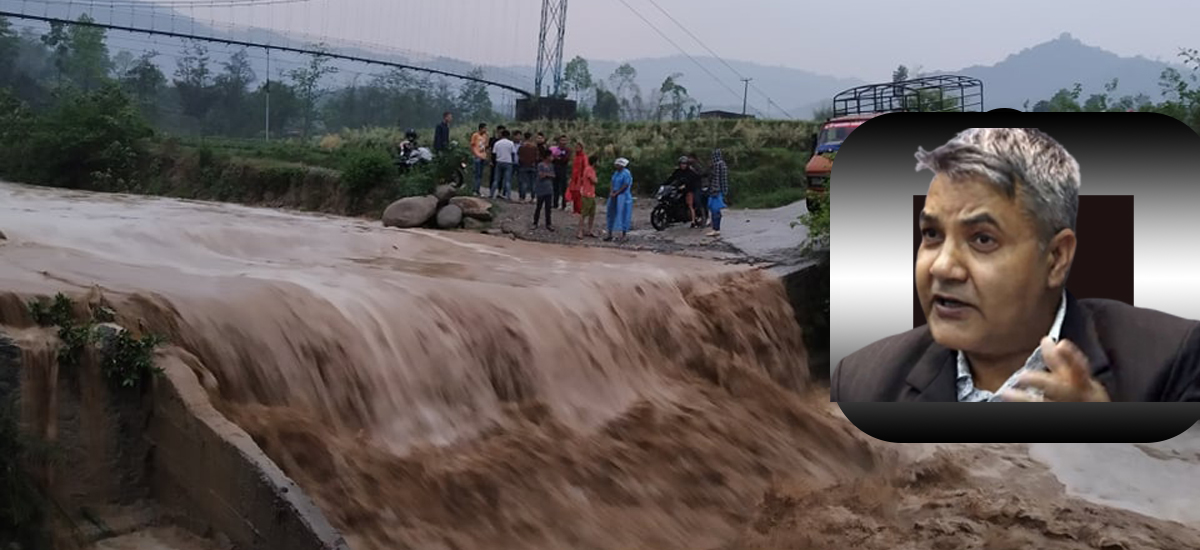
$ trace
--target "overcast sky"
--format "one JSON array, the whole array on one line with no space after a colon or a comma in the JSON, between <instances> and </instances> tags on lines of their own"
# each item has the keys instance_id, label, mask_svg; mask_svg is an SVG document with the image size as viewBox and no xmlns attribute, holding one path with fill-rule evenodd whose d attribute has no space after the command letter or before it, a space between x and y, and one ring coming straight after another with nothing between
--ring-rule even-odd
<instances>
[{"instance_id":1,"label":"overcast sky","mask_svg":"<svg viewBox=\"0 0 1200 550\"><path fill-rule=\"evenodd\" d=\"M1012 53L1068 32L1082 41L1127 56L1139 55L1174 62L1179 47L1200 47L1200 33L1195 33L1200 16L1200 0L1144 0L1137 2L1102 0L1009 0L970 2L959 0L821 0L625 0L690 54L705 55L704 49L655 7L654 1L723 57L802 69L838 76L886 79L897 64L919 65L928 70L954 70L974 64L994 64ZM310 0L306 3L191 11L200 19L237 19L240 24L272 27L417 51L435 52L479 63L532 65L535 60L541 0ZM578 55L595 59L620 60L678 54L678 50L652 29L619 0L571 0L567 18L566 59ZM695 65L684 65L680 71L699 72Z\"/></svg>"}]
</instances>

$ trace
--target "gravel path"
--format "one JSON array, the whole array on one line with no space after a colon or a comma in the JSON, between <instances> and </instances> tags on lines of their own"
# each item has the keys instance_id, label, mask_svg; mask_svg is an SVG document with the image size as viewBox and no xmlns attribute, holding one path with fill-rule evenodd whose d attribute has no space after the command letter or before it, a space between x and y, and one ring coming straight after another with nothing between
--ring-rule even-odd
<instances>
[{"instance_id":1,"label":"gravel path","mask_svg":"<svg viewBox=\"0 0 1200 550\"><path fill-rule=\"evenodd\" d=\"M650 225L650 213L655 203L651 198L635 198L632 227L625 242L604 242L606 211L605 200L598 199L595 227L597 238L577 239L577 229L580 217L571 210L555 209L551 217L556 231L549 231L544 227L532 228L535 204L499 199L493 201L495 218L489 231L494 234L505 234L518 239L571 246L595 246L680 255L741 263L774 263L775 259L748 253L732 243L731 228L725 228L726 237L718 238L705 237L708 228L692 228L686 224L676 225L658 232ZM729 209L726 213L727 221L737 212Z\"/></svg>"}]
</instances>

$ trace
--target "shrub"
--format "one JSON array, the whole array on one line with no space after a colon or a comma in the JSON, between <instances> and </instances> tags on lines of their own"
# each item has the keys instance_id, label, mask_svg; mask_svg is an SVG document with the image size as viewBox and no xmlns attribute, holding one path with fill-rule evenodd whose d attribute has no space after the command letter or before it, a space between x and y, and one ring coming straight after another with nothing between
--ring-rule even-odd
<instances>
[{"instance_id":1,"label":"shrub","mask_svg":"<svg viewBox=\"0 0 1200 550\"><path fill-rule=\"evenodd\" d=\"M341 164L342 183L350 196L360 197L379 185L391 180L394 172L392 161L388 154L378 149L368 149L359 148L345 152Z\"/></svg>"},{"instance_id":2,"label":"shrub","mask_svg":"<svg viewBox=\"0 0 1200 550\"><path fill-rule=\"evenodd\" d=\"M101 190L123 190L134 180L137 168L146 151L144 140L154 134L137 109L116 85L109 85L92 92L66 91L57 105L44 115L38 116L20 152L26 161L20 174L34 182L68 187Z\"/></svg>"}]
</instances>

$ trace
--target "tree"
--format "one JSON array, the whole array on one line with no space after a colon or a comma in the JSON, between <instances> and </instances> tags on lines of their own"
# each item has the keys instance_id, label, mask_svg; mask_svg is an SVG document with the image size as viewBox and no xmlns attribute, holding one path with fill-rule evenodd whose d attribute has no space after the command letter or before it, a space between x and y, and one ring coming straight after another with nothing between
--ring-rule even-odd
<instances>
[{"instance_id":1,"label":"tree","mask_svg":"<svg viewBox=\"0 0 1200 550\"><path fill-rule=\"evenodd\" d=\"M604 88L602 84L598 84L595 93L596 98L593 110L593 114L597 120L608 121L619 121L620 117L621 105L616 95Z\"/></svg>"},{"instance_id":2,"label":"tree","mask_svg":"<svg viewBox=\"0 0 1200 550\"><path fill-rule=\"evenodd\" d=\"M166 77L152 60L159 54L155 51L149 51L142 55L129 66L119 77L120 84L132 97L135 103L146 117L151 121L157 121L158 108L166 82Z\"/></svg>"},{"instance_id":3,"label":"tree","mask_svg":"<svg viewBox=\"0 0 1200 550\"><path fill-rule=\"evenodd\" d=\"M105 29L88 25L72 25L68 33L69 54L66 68L73 80L85 90L95 89L106 81L112 69L112 64L105 41L106 35ZM85 13L78 18L79 23L93 23L92 18Z\"/></svg>"},{"instance_id":4,"label":"tree","mask_svg":"<svg viewBox=\"0 0 1200 550\"><path fill-rule=\"evenodd\" d=\"M588 63L584 58L577 56L568 62L564 70L564 81L571 90L575 92L577 101L581 100L582 93L592 88L594 84L589 68Z\"/></svg>"},{"instance_id":5,"label":"tree","mask_svg":"<svg viewBox=\"0 0 1200 550\"><path fill-rule=\"evenodd\" d=\"M480 82L468 81L460 88L457 101L458 109L466 120L478 121L489 120L493 113L493 105L486 85ZM483 73L481 69L475 69L468 75L475 78L483 78Z\"/></svg>"},{"instance_id":6,"label":"tree","mask_svg":"<svg viewBox=\"0 0 1200 550\"><path fill-rule=\"evenodd\" d=\"M69 60L71 53L70 38L65 24L60 22L51 22L49 31L40 38L43 44L52 50L51 59L55 69L56 82L61 85L68 71Z\"/></svg>"},{"instance_id":7,"label":"tree","mask_svg":"<svg viewBox=\"0 0 1200 550\"><path fill-rule=\"evenodd\" d=\"M113 56L111 65L112 73L112 77L119 81L133 66L137 62L134 56L129 50L122 50Z\"/></svg>"},{"instance_id":8,"label":"tree","mask_svg":"<svg viewBox=\"0 0 1200 550\"><path fill-rule=\"evenodd\" d=\"M302 130L302 137L307 138L310 134L318 112L316 108L322 92L320 82L324 77L337 73L338 69L329 65L331 58L326 55L327 49L326 44L317 44L309 47L317 53L311 55L308 67L291 70L288 74L293 83L294 89L301 103Z\"/></svg>"},{"instance_id":9,"label":"tree","mask_svg":"<svg viewBox=\"0 0 1200 550\"><path fill-rule=\"evenodd\" d=\"M636 84L637 72L628 62L618 67L609 78L622 113L627 120L635 120L643 118L644 106L640 89Z\"/></svg>"},{"instance_id":10,"label":"tree","mask_svg":"<svg viewBox=\"0 0 1200 550\"><path fill-rule=\"evenodd\" d=\"M892 82L900 82L905 81L909 79L909 72L907 67L903 65L899 65L897 69L893 72L892 77Z\"/></svg>"},{"instance_id":11,"label":"tree","mask_svg":"<svg viewBox=\"0 0 1200 550\"><path fill-rule=\"evenodd\" d=\"M819 122L823 122L833 117L834 111L834 104L830 101L826 101L817 107L813 109L812 120Z\"/></svg>"},{"instance_id":12,"label":"tree","mask_svg":"<svg viewBox=\"0 0 1200 550\"><path fill-rule=\"evenodd\" d=\"M215 99L212 88L212 74L209 65L210 61L206 47L199 41L192 40L185 50L185 55L178 59L174 82L183 113L197 122L203 132L207 127L207 120Z\"/></svg>"},{"instance_id":13,"label":"tree","mask_svg":"<svg viewBox=\"0 0 1200 550\"><path fill-rule=\"evenodd\" d=\"M249 101L249 87L256 80L256 76L249 62L246 50L242 49L235 53L223 65L223 72L215 77L213 89L216 120L219 130L228 135L250 136L257 131L259 126L257 117L253 116L253 107Z\"/></svg>"},{"instance_id":14,"label":"tree","mask_svg":"<svg viewBox=\"0 0 1200 550\"><path fill-rule=\"evenodd\" d=\"M0 80L9 81L16 65L17 57L20 51L20 39L12 30L9 22L5 17L0 17Z\"/></svg>"},{"instance_id":15,"label":"tree","mask_svg":"<svg viewBox=\"0 0 1200 550\"><path fill-rule=\"evenodd\" d=\"M675 121L683 120L687 115L687 108L693 103L686 88L678 83L678 79L682 77L682 73L674 73L666 78L660 87L656 103L656 118L661 121L665 114Z\"/></svg>"}]
</instances>

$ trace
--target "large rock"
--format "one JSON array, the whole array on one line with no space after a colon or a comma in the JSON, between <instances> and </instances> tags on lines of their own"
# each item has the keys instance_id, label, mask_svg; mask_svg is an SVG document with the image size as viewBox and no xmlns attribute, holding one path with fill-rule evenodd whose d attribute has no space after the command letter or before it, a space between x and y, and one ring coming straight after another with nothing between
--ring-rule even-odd
<instances>
[{"instance_id":1,"label":"large rock","mask_svg":"<svg viewBox=\"0 0 1200 550\"><path fill-rule=\"evenodd\" d=\"M450 204L457 206L461 209L464 216L483 221L492 221L492 215L491 211L492 205L489 201L476 197L455 197L450 199Z\"/></svg>"},{"instance_id":2,"label":"large rock","mask_svg":"<svg viewBox=\"0 0 1200 550\"><path fill-rule=\"evenodd\" d=\"M455 190L453 186L446 184L437 186L434 192L434 196L438 199L438 206L443 207L448 204L451 199L455 196Z\"/></svg>"},{"instance_id":3,"label":"large rock","mask_svg":"<svg viewBox=\"0 0 1200 550\"><path fill-rule=\"evenodd\" d=\"M436 223L439 229L451 229L458 228L463 222L463 211L457 206L452 204L444 207L439 210L436 217Z\"/></svg>"},{"instance_id":4,"label":"large rock","mask_svg":"<svg viewBox=\"0 0 1200 550\"><path fill-rule=\"evenodd\" d=\"M466 230L475 231L483 231L490 227L488 223L474 218L464 217L463 221L463 225Z\"/></svg>"},{"instance_id":5,"label":"large rock","mask_svg":"<svg viewBox=\"0 0 1200 550\"><path fill-rule=\"evenodd\" d=\"M122 333L127 332L124 328L112 322L96 324L92 329L92 344L102 355L106 355L116 350L117 340Z\"/></svg>"},{"instance_id":6,"label":"large rock","mask_svg":"<svg viewBox=\"0 0 1200 550\"><path fill-rule=\"evenodd\" d=\"M388 206L383 215L383 225L387 227L410 228L419 227L427 223L437 213L438 199L432 195L401 198Z\"/></svg>"}]
</instances>

